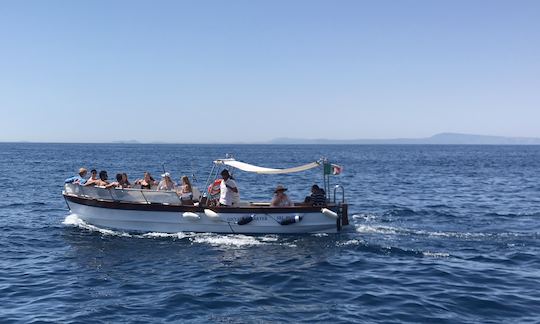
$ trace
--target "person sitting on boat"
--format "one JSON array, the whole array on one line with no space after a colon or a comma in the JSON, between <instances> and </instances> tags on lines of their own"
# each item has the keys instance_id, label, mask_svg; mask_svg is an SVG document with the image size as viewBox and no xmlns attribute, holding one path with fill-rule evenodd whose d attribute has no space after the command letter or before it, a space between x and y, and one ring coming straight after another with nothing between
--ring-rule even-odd
<instances>
[{"instance_id":1,"label":"person sitting on boat","mask_svg":"<svg viewBox=\"0 0 540 324\"><path fill-rule=\"evenodd\" d=\"M240 197L238 187L235 181L226 168L220 173L223 179L220 185L220 191L219 206L238 206L240 202Z\"/></svg>"},{"instance_id":2,"label":"person sitting on boat","mask_svg":"<svg viewBox=\"0 0 540 324\"><path fill-rule=\"evenodd\" d=\"M123 189L124 188L131 188L131 183L129 182L127 173L122 173L121 175L122 177L120 183Z\"/></svg>"},{"instance_id":3,"label":"person sitting on boat","mask_svg":"<svg viewBox=\"0 0 540 324\"><path fill-rule=\"evenodd\" d=\"M105 187L105 186L109 185L107 171L103 170L99 172L99 179L96 180L94 184L96 185L94 186L101 186Z\"/></svg>"},{"instance_id":4,"label":"person sitting on boat","mask_svg":"<svg viewBox=\"0 0 540 324\"><path fill-rule=\"evenodd\" d=\"M320 188L317 184L314 184L311 189L311 195L306 197L304 202L310 204L314 206L322 206L326 204L326 195L324 190Z\"/></svg>"},{"instance_id":5,"label":"person sitting on boat","mask_svg":"<svg viewBox=\"0 0 540 324\"><path fill-rule=\"evenodd\" d=\"M114 188L118 188L122 189L123 187L122 183L123 179L123 177L121 173L117 173L116 176L116 181L114 182L112 182L105 186L106 189Z\"/></svg>"},{"instance_id":6,"label":"person sitting on boat","mask_svg":"<svg viewBox=\"0 0 540 324\"><path fill-rule=\"evenodd\" d=\"M85 178L87 174L87 169L85 168L80 168L78 174L78 175L65 179L65 183L71 183L83 185L85 184L86 180Z\"/></svg>"},{"instance_id":7,"label":"person sitting on boat","mask_svg":"<svg viewBox=\"0 0 540 324\"><path fill-rule=\"evenodd\" d=\"M91 175L90 177L84 184L84 186L89 186L96 185L96 183L98 179L97 174L97 170L93 169L90 171Z\"/></svg>"},{"instance_id":8,"label":"person sitting on boat","mask_svg":"<svg viewBox=\"0 0 540 324\"><path fill-rule=\"evenodd\" d=\"M162 176L162 179L158 185L157 191L158 190L174 190L176 186L174 182L172 180L170 176L170 173L166 172L160 176Z\"/></svg>"},{"instance_id":9,"label":"person sitting on boat","mask_svg":"<svg viewBox=\"0 0 540 324\"><path fill-rule=\"evenodd\" d=\"M159 184L154 179L149 172L145 172L144 175L143 179L137 179L135 182L136 185L140 185L141 187L141 189L146 189L150 190L152 187L153 186Z\"/></svg>"},{"instance_id":10,"label":"person sitting on boat","mask_svg":"<svg viewBox=\"0 0 540 324\"><path fill-rule=\"evenodd\" d=\"M179 194L181 199L184 200L192 200L193 198L193 192L192 187L190 181L188 177L184 175L184 176L181 177L181 183L182 183L178 191L178 195Z\"/></svg>"},{"instance_id":11,"label":"person sitting on boat","mask_svg":"<svg viewBox=\"0 0 540 324\"><path fill-rule=\"evenodd\" d=\"M293 206L293 203L285 193L288 189L281 185L278 185L274 191L274 196L272 200L270 205L274 207L286 207Z\"/></svg>"}]
</instances>

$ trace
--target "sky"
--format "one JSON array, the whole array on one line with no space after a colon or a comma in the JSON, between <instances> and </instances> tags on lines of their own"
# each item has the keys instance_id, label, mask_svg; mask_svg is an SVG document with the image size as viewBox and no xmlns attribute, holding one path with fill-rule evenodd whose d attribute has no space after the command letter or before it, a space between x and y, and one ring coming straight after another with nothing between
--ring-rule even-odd
<instances>
[{"instance_id":1,"label":"sky","mask_svg":"<svg viewBox=\"0 0 540 324\"><path fill-rule=\"evenodd\" d=\"M540 137L540 1L419 1L303 0L241 1L14 1L0 0L0 141L87 142L124 141L193 143L262 142L281 137L342 139L420 137L446 132L509 136Z\"/></svg>"}]
</instances>

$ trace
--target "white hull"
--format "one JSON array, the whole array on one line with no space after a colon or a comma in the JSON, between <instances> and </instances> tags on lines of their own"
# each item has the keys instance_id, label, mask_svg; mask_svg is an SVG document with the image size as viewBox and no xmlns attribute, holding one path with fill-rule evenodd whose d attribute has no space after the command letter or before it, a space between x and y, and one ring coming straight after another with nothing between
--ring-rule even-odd
<instances>
[{"instance_id":1,"label":"white hull","mask_svg":"<svg viewBox=\"0 0 540 324\"><path fill-rule=\"evenodd\" d=\"M213 208L213 212L209 212L203 208L161 205L161 210L149 210L149 205L144 206L131 204L127 207L122 203L106 202L101 200L71 199L69 195L65 195L67 204L71 211L87 223L102 228L106 228L131 232L159 232L166 233L189 232L238 233L254 234L261 233L280 233L284 234L301 233L334 233L338 231L338 224L337 220L322 213L318 208L294 208L274 210L270 208L247 208L243 212L241 207L231 210L224 208ZM280 221L295 219L302 219L298 222L281 226ZM250 216L254 219L244 225L237 225L238 221Z\"/></svg>"}]
</instances>

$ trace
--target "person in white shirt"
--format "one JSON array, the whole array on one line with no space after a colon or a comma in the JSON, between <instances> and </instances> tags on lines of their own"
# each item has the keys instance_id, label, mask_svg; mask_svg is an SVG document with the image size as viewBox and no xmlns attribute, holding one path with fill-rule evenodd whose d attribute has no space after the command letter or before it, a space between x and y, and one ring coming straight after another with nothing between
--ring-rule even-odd
<instances>
[{"instance_id":1,"label":"person in white shirt","mask_svg":"<svg viewBox=\"0 0 540 324\"><path fill-rule=\"evenodd\" d=\"M238 188L236 183L229 173L225 168L221 173L223 180L220 186L220 197L219 202L220 206L238 206L240 202L240 197Z\"/></svg>"},{"instance_id":2,"label":"person in white shirt","mask_svg":"<svg viewBox=\"0 0 540 324\"><path fill-rule=\"evenodd\" d=\"M160 176L162 176L162 179L158 185L158 191L162 190L167 191L174 190L176 187L176 185L172 180L170 176L170 173L166 172Z\"/></svg>"}]
</instances>

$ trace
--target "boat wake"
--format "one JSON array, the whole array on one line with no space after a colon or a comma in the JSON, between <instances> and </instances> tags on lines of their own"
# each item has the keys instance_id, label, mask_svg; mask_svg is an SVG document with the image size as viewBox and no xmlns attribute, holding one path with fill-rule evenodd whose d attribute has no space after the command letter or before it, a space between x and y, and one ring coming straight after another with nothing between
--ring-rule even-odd
<instances>
[{"instance_id":1,"label":"boat wake","mask_svg":"<svg viewBox=\"0 0 540 324\"><path fill-rule=\"evenodd\" d=\"M94 232L98 232L103 235L113 236L126 237L130 237L133 236L127 233L115 231L107 229L103 229L87 223L81 219L75 214L69 214L64 220L61 224L68 225L77 227Z\"/></svg>"},{"instance_id":2,"label":"boat wake","mask_svg":"<svg viewBox=\"0 0 540 324\"><path fill-rule=\"evenodd\" d=\"M62 224L76 227L106 236L111 236L132 238L141 239L161 239L186 240L196 244L204 244L217 247L241 247L267 245L277 245L287 247L296 247L295 243L281 241L278 235L269 234L254 236L239 234L196 233L192 232L165 233L159 232L154 232L137 234L101 228L89 224L85 222L75 214L70 214L64 220Z\"/></svg>"},{"instance_id":3,"label":"boat wake","mask_svg":"<svg viewBox=\"0 0 540 324\"><path fill-rule=\"evenodd\" d=\"M101 228L86 223L75 214L69 214L62 223L68 226L72 226L104 236L114 236L123 238L144 239L163 239L183 241L193 244L198 244L222 248L240 248L266 246L278 246L288 248L296 248L299 242L307 237L322 239L327 239L331 235L324 233L311 234L302 238L297 237L293 239L275 234L256 235L230 234L204 233L184 232L172 233L152 232L148 233L130 233ZM359 248L367 252L371 252L388 255L408 255L416 257L432 257L437 258L450 256L450 254L442 252L422 251L403 249L398 247L384 246L367 242L360 238L354 237L354 231L352 231L353 236L348 235L339 239L330 238L336 247L342 247ZM357 233L400 234L420 233L421 231L406 230L387 226L377 226L355 225Z\"/></svg>"},{"instance_id":4,"label":"boat wake","mask_svg":"<svg viewBox=\"0 0 540 324\"><path fill-rule=\"evenodd\" d=\"M540 235L540 233L509 232L465 232L443 231L434 231L397 227L382 225L376 225L356 224L355 226L357 232L365 234L378 234L393 235L416 236L420 236L436 238L454 238L468 240L488 240L514 238L533 237Z\"/></svg>"}]
</instances>

